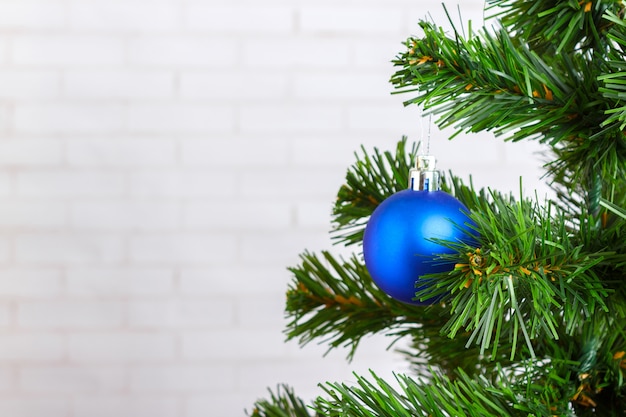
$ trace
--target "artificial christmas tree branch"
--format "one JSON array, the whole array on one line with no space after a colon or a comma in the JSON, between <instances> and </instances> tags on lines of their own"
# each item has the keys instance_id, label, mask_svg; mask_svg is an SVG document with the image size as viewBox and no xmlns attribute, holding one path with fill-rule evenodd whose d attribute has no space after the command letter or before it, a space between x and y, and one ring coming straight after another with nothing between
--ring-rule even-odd
<instances>
[{"instance_id":1,"label":"artificial christmas tree branch","mask_svg":"<svg viewBox=\"0 0 626 417\"><path fill-rule=\"evenodd\" d=\"M577 36L578 48L567 52L543 51L526 38L527 30L509 31L508 27L499 29L495 34L485 31L478 34L471 33L465 38L455 32L453 37L431 23L421 22L424 37L407 39L406 49L393 63L400 68L390 80L399 93L414 93L404 104L420 104L441 116L437 121L440 127L454 126L458 133L490 130L499 135L507 133L512 140L538 139L552 146L558 158L549 165L553 177L570 176L575 183L590 184L590 177L600 177L609 182L625 174L622 161L626 158L626 142L622 132L625 115L622 98L624 22L617 16L624 13L621 2L596 2L590 11L562 0L552 7L544 9L535 1L531 11L539 13L541 19L557 19L553 24L560 27L567 15L576 22L581 15L587 32L569 31L563 36ZM509 4L511 16L525 15L529 2L492 2ZM590 29L594 21L602 28ZM533 30L546 29L534 23ZM606 13L598 20L599 9ZM597 40L591 43L584 41L590 37Z\"/></svg>"},{"instance_id":2,"label":"artificial christmas tree branch","mask_svg":"<svg viewBox=\"0 0 626 417\"><path fill-rule=\"evenodd\" d=\"M329 348L350 347L349 358L353 356L360 341L364 336L384 331L389 335L397 337L410 332L423 318L421 311L391 299L376 287L369 278L364 265L354 257L348 262L335 259L330 253L324 252L319 256L307 253L303 254L301 265L291 269L294 279L287 293L286 313L290 319L286 329L288 339L297 338L302 346L316 339L328 343Z\"/></svg>"},{"instance_id":3,"label":"artificial christmas tree branch","mask_svg":"<svg viewBox=\"0 0 626 417\"><path fill-rule=\"evenodd\" d=\"M554 415L565 416L571 414L557 402L553 402L554 397L558 397L558 388L547 385L525 386L526 396L519 396L514 384L502 373L495 383L483 376L471 377L459 370L459 376L453 380L445 376L433 374L430 381L426 383L401 375L396 378L399 389L372 373L373 382L366 378L357 376L357 386L335 383L323 386L329 398L319 398L314 407L324 416L366 417L394 417L435 416L439 417L456 416L550 416Z\"/></svg>"},{"instance_id":4,"label":"artificial christmas tree branch","mask_svg":"<svg viewBox=\"0 0 626 417\"><path fill-rule=\"evenodd\" d=\"M497 18L510 33L525 40L532 49L542 54L559 54L566 51L596 49L602 46L604 33L611 27L611 22L606 19L606 12L623 14L624 7L622 1L618 0L610 1L537 1L515 0L487 0L488 6L485 10L494 11L492 18Z\"/></svg>"},{"instance_id":5,"label":"artificial christmas tree branch","mask_svg":"<svg viewBox=\"0 0 626 417\"><path fill-rule=\"evenodd\" d=\"M441 311L426 315L425 311L390 299L373 284L363 264L356 257L347 262L337 261L327 252L322 254L323 262L314 254L304 254L301 266L292 269L295 279L288 293L287 315L292 318L287 330L288 338L298 338L303 345L316 338L328 342L331 348L348 344L352 348L350 357L363 335L383 331L402 336L427 321L441 325L441 332L453 339L459 331L471 332L467 345L475 343L481 346L480 355L490 351L495 358L498 346L509 346L512 360L519 341L526 344L529 353L533 352L531 339L542 337L558 338L557 328L563 324L569 333L594 314L607 309L604 300L609 294L593 268L611 254L604 251L588 254L577 245L565 223L564 216L552 215L549 205L544 211L536 202L527 199L517 203L512 197L493 192L488 197L484 189L477 193L453 176L452 185L471 209L479 247L450 242L456 254L441 256L440 261L447 261L457 265L453 271L421 277L426 282L433 282L416 297L442 296L450 316L442 319ZM372 156L363 155L348 172L348 179L357 170L384 156L376 149ZM352 191L349 198L362 200L360 192ZM399 166L407 159L405 155L397 158ZM344 185L339 193L345 195L349 186ZM404 138L396 149L404 149ZM368 201L373 211L377 203ZM506 320L507 311L515 313ZM361 211L353 220L360 220ZM393 181L393 176L387 176L387 181Z\"/></svg>"},{"instance_id":6,"label":"artificial christmas tree branch","mask_svg":"<svg viewBox=\"0 0 626 417\"><path fill-rule=\"evenodd\" d=\"M527 200L519 203L494 193L494 204L479 199L471 216L476 225L480 248L466 252L464 261L458 263L458 257L442 256L457 261L457 267L445 276L427 277L441 293L448 293L452 296L445 300L450 303L451 319L442 331L453 338L460 329L473 332L470 339L480 343L483 351L489 346L494 335L513 342L518 335L518 328L532 352L530 339L541 337L558 337L557 328L563 322L569 332L598 311L607 309L603 301L608 294L593 268L603 260L604 253L585 253L572 239L562 217L551 215L549 207L543 212L537 204ZM507 321L502 321L509 311L516 313ZM515 353L515 342L511 354ZM559 316L554 311L562 311Z\"/></svg>"},{"instance_id":7,"label":"artificial christmas tree branch","mask_svg":"<svg viewBox=\"0 0 626 417\"><path fill-rule=\"evenodd\" d=\"M309 406L306 405L303 400L296 396L290 386L282 385L274 392L270 391L270 400L260 400L256 402L250 415L253 417L316 417Z\"/></svg>"},{"instance_id":8,"label":"artificial christmas tree branch","mask_svg":"<svg viewBox=\"0 0 626 417\"><path fill-rule=\"evenodd\" d=\"M513 134L513 138L527 137L542 134L550 129L557 129L555 135L570 124L571 113L567 101L572 100L573 82L577 82L551 70L543 60L527 48L516 46L505 30L500 30L495 36L485 31L481 35L471 34L467 40L458 35L450 37L441 29L430 23L421 22L421 27L424 32L424 38L410 38L406 43L407 51L398 56L394 64L401 67L391 78L391 83L402 93L419 93L404 104L423 104L426 109L433 109L442 115L438 122L440 127L454 126L458 132L466 131L494 130L498 134L518 128ZM540 121L532 110L539 107L544 114Z\"/></svg>"},{"instance_id":9,"label":"artificial christmas tree branch","mask_svg":"<svg viewBox=\"0 0 626 417\"><path fill-rule=\"evenodd\" d=\"M414 164L418 150L418 146L414 144L410 150L407 149L407 138L403 137L398 143L394 152L388 151L382 153L376 148L370 156L365 148L361 147L361 154L355 154L357 161L351 166L346 175L346 182L338 191L337 200L333 209L333 226L332 233L336 243L345 245L360 244L363 238L363 231L369 217L377 206L385 199L394 193L406 188L408 181L408 172Z\"/></svg>"},{"instance_id":10,"label":"artificial christmas tree branch","mask_svg":"<svg viewBox=\"0 0 626 417\"><path fill-rule=\"evenodd\" d=\"M303 254L288 293L286 335L304 345L314 340L327 343L330 349L347 346L350 359L365 336L378 333L411 341L403 351L418 378L400 375L393 384L373 375L370 379L357 376L357 384L322 383L324 394L307 409L289 390L258 404L255 417L366 416L626 416L626 60L626 12L622 1L534 0L488 0L489 10L501 19L497 29L449 35L433 23L421 22L423 36L410 38L394 63L399 68L390 80L398 92L414 95L404 104L420 104L430 113L439 114L438 126L456 128L456 136L463 132L492 131L508 140L536 139L550 147L552 159L546 166L555 194L554 201L509 196L487 189L477 190L452 174L442 187L467 207L467 222L453 226L467 231L466 239L430 239L448 252L432 254L431 261L451 268L417 275L414 301L436 300L429 306L398 302L379 289L358 253L345 262L328 252ZM365 250L363 240L375 211L404 190L418 147L408 150L405 137L392 152L362 152L349 170L334 206L332 234L335 242Z\"/></svg>"},{"instance_id":11,"label":"artificial christmas tree branch","mask_svg":"<svg viewBox=\"0 0 626 417\"><path fill-rule=\"evenodd\" d=\"M303 345L315 340L329 343L329 348L350 347L349 358L353 356L360 341L366 335L381 332L393 337L411 336L421 341L421 349L431 366L439 366L440 372L455 378L454 369L465 369L474 375L492 369L498 364L485 359L485 351L500 363L510 364L516 350L521 349L522 357L529 357L532 351L537 359L547 357L571 357L560 351L563 340L568 347L580 335L577 330L594 315L599 323L599 312L607 309L604 303L607 293L594 270L607 257L615 257L613 253L586 253L574 240L563 216L552 216L549 207L544 210L535 202L524 200L519 204L512 197L482 190L478 193L453 176L450 186L471 208L480 246L469 251L467 246L457 246L458 254L445 256L457 264L451 272L423 277L436 283L427 290L450 294L442 305L425 308L408 305L389 298L373 284L363 264L355 257L346 262L335 258L327 251L320 255L305 253L300 266L292 268L294 280L288 292L287 314L291 319L286 331L288 338L299 340ZM623 344L612 348L618 353L626 348ZM511 290L522 295L513 302ZM407 142L403 139L397 146L402 150ZM592 398L581 390L580 398ZM399 162L406 160L406 155L398 157ZM376 151L372 155L390 155ZM523 346L517 347L519 337ZM619 310L610 308L613 315ZM546 337L555 341L548 344Z\"/></svg>"}]
</instances>

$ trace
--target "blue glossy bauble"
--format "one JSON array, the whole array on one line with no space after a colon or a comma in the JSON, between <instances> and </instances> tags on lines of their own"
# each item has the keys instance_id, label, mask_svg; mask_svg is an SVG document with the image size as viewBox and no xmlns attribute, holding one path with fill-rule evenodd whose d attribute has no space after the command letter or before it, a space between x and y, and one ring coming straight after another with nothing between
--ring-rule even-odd
<instances>
[{"instance_id":1,"label":"blue glossy bauble","mask_svg":"<svg viewBox=\"0 0 626 417\"><path fill-rule=\"evenodd\" d=\"M449 271L453 269L454 265L433 261L438 254L451 253L450 249L429 240L434 238L450 241L469 241L466 232L470 229L465 223L472 223L466 214L468 210L460 201L444 191L419 191L408 189L396 193L382 202L373 213L366 227L364 234L363 247L365 264L371 276L378 287L394 299L410 304L431 304L439 300L433 298L421 302L413 299L416 292L422 288L419 283L421 275Z\"/></svg>"}]
</instances>

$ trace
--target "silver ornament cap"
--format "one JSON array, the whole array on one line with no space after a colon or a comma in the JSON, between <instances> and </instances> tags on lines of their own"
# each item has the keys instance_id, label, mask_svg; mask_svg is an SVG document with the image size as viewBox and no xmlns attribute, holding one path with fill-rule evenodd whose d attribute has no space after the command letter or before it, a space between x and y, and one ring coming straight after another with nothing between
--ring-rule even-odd
<instances>
[{"instance_id":1,"label":"silver ornament cap","mask_svg":"<svg viewBox=\"0 0 626 417\"><path fill-rule=\"evenodd\" d=\"M409 181L408 188L417 191L436 191L440 190L441 179L440 172L436 168L436 158L431 155L418 155L416 161L416 166L409 171Z\"/></svg>"}]
</instances>

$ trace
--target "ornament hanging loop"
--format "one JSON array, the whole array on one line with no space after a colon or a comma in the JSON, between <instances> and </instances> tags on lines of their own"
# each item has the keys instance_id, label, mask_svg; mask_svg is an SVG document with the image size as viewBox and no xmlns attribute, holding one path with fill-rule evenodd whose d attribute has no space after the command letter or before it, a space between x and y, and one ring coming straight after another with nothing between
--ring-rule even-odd
<instances>
[{"instance_id":1,"label":"ornament hanging loop","mask_svg":"<svg viewBox=\"0 0 626 417\"><path fill-rule=\"evenodd\" d=\"M416 161L416 167L410 170L409 175L409 183L408 188L417 191L439 191L441 182L440 173L436 168L436 157L429 155L418 155Z\"/></svg>"}]
</instances>

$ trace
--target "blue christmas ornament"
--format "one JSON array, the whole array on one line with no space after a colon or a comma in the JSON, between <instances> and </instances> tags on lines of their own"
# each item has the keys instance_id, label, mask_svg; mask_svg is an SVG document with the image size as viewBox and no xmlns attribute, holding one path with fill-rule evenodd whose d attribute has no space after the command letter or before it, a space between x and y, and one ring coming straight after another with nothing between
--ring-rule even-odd
<instances>
[{"instance_id":1,"label":"blue christmas ornament","mask_svg":"<svg viewBox=\"0 0 626 417\"><path fill-rule=\"evenodd\" d=\"M435 261L437 255L453 252L449 249L430 240L439 239L450 241L468 241L469 237L466 233L469 229L466 223L472 224L467 214L468 210L459 200L439 189L439 172L434 170L435 160L433 156L419 156L416 169L411 170L409 189L398 192L382 202L373 213L365 229L363 243L363 250L366 267L377 286L394 299L410 304L431 304L437 302L437 298L421 301L413 300L416 292L425 287L420 285L420 277L426 274L449 271L453 269L454 265Z\"/></svg>"}]
</instances>

